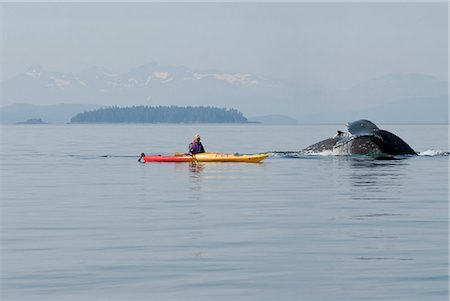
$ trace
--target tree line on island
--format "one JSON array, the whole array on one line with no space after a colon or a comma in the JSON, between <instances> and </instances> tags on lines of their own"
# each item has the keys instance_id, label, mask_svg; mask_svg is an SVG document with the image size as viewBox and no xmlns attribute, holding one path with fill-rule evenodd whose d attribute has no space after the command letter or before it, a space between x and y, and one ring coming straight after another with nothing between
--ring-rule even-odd
<instances>
[{"instance_id":1,"label":"tree line on island","mask_svg":"<svg viewBox=\"0 0 450 301\"><path fill-rule=\"evenodd\" d=\"M187 106L188 107L170 106L143 106L121 107L113 106L98 109L77 114L71 119L71 123L248 123L247 118L239 111L235 109L231 109L212 107L205 107L201 106L197 107Z\"/></svg>"}]
</instances>

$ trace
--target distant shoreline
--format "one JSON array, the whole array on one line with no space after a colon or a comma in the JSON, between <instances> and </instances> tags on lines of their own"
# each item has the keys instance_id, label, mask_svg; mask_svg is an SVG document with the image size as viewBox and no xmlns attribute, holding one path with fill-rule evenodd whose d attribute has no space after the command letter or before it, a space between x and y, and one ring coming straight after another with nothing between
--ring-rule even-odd
<instances>
[{"instance_id":1,"label":"distant shoreline","mask_svg":"<svg viewBox=\"0 0 450 301\"><path fill-rule=\"evenodd\" d=\"M105 107L80 113L71 118L70 123L135 123L182 123L186 124L195 123L249 123L248 119L239 111L235 109L220 108L208 106L209 107L199 106L195 107L191 106L184 107L178 106L139 106L123 107L113 106L111 107Z\"/></svg>"}]
</instances>

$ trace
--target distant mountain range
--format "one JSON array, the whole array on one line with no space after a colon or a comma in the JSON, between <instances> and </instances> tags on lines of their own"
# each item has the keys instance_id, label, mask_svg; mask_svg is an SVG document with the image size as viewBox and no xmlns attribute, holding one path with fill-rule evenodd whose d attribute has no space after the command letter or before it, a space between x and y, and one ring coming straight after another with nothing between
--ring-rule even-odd
<instances>
[{"instance_id":1,"label":"distant mountain range","mask_svg":"<svg viewBox=\"0 0 450 301\"><path fill-rule=\"evenodd\" d=\"M364 82L344 90L335 90L320 86L310 87L301 87L282 80L245 72L201 71L178 66L162 66L155 63L151 63L120 73L115 73L103 68L92 68L78 74L67 72L53 72L39 66L30 67L26 72L2 82L2 123L22 121L32 118L41 118L46 122L68 122L75 114L103 106L117 105L122 106L138 105L155 106L161 105L196 106L209 106L235 108L249 116L284 115L288 118L294 118L301 123L345 122L367 117L377 123L388 122L448 123L448 83L427 75L394 73ZM42 105L59 105L32 108L23 104ZM33 116L26 114L27 110L35 110ZM77 105L83 103L89 105Z\"/></svg>"},{"instance_id":2,"label":"distant mountain range","mask_svg":"<svg viewBox=\"0 0 450 301\"><path fill-rule=\"evenodd\" d=\"M282 82L262 76L247 73L215 71L197 71L182 67L160 66L156 62L137 67L122 73L114 73L104 68L92 68L79 74L49 71L39 66L32 67L24 73L3 82L3 105L18 103L43 104L76 103L85 103L101 105L119 105L123 106L136 105L195 105L229 107L245 107L250 108L255 106L251 100L260 98L264 100L285 94L287 88ZM265 101L260 105L264 106Z\"/></svg>"}]
</instances>

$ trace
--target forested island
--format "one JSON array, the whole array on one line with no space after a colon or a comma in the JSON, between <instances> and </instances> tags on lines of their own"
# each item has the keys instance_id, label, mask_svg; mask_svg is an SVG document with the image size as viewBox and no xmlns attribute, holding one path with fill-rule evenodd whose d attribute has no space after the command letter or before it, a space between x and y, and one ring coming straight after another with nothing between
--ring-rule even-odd
<instances>
[{"instance_id":1,"label":"forested island","mask_svg":"<svg viewBox=\"0 0 450 301\"><path fill-rule=\"evenodd\" d=\"M40 118L33 118L22 122L16 122L16 124L48 124L45 122Z\"/></svg>"},{"instance_id":2,"label":"forested island","mask_svg":"<svg viewBox=\"0 0 450 301\"><path fill-rule=\"evenodd\" d=\"M143 106L121 107L114 106L97 109L78 114L71 119L71 123L248 123L247 119L242 113L235 109L231 109L199 106L200 107L158 106Z\"/></svg>"}]
</instances>

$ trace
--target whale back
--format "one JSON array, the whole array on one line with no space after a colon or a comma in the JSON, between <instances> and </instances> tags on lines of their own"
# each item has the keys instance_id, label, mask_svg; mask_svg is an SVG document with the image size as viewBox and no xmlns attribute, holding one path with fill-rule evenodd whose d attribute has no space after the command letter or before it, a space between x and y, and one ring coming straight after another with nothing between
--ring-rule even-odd
<instances>
[{"instance_id":1,"label":"whale back","mask_svg":"<svg viewBox=\"0 0 450 301\"><path fill-rule=\"evenodd\" d=\"M382 144L380 144L380 148L383 153L385 153L395 155L416 155L417 153L403 140L401 138L390 132L385 130L380 130L380 134L382 138Z\"/></svg>"},{"instance_id":2,"label":"whale back","mask_svg":"<svg viewBox=\"0 0 450 301\"><path fill-rule=\"evenodd\" d=\"M368 135L372 134L377 134L380 130L375 124L368 120L367 120L361 119L363 120L358 120L347 124L348 132L355 136Z\"/></svg>"},{"instance_id":3,"label":"whale back","mask_svg":"<svg viewBox=\"0 0 450 301\"><path fill-rule=\"evenodd\" d=\"M375 124L368 120L361 119L347 124L348 133L344 133L340 131L333 138L329 138L309 146L302 151L307 152L316 152L331 151L338 154L378 154L401 155L415 155L416 153L408 144L399 137L392 133L384 130L380 130Z\"/></svg>"},{"instance_id":4,"label":"whale back","mask_svg":"<svg viewBox=\"0 0 450 301\"><path fill-rule=\"evenodd\" d=\"M326 151L332 151L334 147L340 138L341 137L332 137L334 138L329 138L321 141L309 146L306 148L302 150L302 152L311 153L318 153Z\"/></svg>"}]
</instances>

